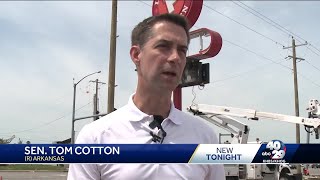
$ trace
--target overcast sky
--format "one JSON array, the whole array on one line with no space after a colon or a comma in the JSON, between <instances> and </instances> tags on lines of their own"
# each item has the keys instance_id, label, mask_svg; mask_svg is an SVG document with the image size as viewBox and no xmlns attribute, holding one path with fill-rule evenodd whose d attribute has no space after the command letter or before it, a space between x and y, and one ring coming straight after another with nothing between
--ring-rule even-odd
<instances>
[{"instance_id":1,"label":"overcast sky","mask_svg":"<svg viewBox=\"0 0 320 180\"><path fill-rule=\"evenodd\" d=\"M0 100L0 138L8 138L13 135L17 137L13 142L17 142L18 138L35 143L49 143L70 138L73 89L73 78L77 81L88 74L101 70L101 74L88 77L77 86L76 117L88 116L92 114L92 102L95 86L90 80L108 81L108 68L111 10L111 1L99 1L95 2L77 1L67 2L61 1L51 2L29 1L31 2L1 1L0 6L0 79L1 87ZM319 32L320 2L288 1L279 2L275 1L243 1L239 2L225 1L204 1L204 5L200 16L193 29L205 27L220 33L223 39L223 47L216 57L203 61L210 63L210 83L202 90L194 86L195 103L219 105L256 109L262 111L294 115L294 103L292 61L285 58L293 52L282 47L291 45L291 35L295 35L298 45L308 41L310 45L297 47L297 56L307 60L298 63L298 72L300 111L300 116L307 116L306 108L310 99L320 99L320 59L320 45ZM129 54L131 30L139 21L151 15L152 1L118 1L118 16L116 78L115 107L119 108L127 103L129 97L135 90L137 78ZM271 120L262 120L255 122L244 120L251 128L249 141L258 137L262 140L280 139L286 142L295 143L295 125ZM101 85L99 91L99 112L107 112L107 85ZM291 32L282 31L253 14L240 7L249 7ZM183 88L183 108L190 106L193 98L192 88ZM76 122L75 127L77 134L85 124L93 120L88 119ZM301 140L305 142L305 130L301 127ZM312 136L311 142L320 142ZM217 133L222 131L216 128ZM196 43L191 47L197 47Z\"/></svg>"}]
</instances>

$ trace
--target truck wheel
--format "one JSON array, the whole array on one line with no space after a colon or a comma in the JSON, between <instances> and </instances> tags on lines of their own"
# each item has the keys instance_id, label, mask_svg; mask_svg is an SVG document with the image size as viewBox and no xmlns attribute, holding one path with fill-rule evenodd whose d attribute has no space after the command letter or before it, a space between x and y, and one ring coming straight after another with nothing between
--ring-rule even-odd
<instances>
[{"instance_id":1,"label":"truck wheel","mask_svg":"<svg viewBox=\"0 0 320 180\"><path fill-rule=\"evenodd\" d=\"M280 176L279 180L291 180L291 177L287 174L280 174Z\"/></svg>"}]
</instances>

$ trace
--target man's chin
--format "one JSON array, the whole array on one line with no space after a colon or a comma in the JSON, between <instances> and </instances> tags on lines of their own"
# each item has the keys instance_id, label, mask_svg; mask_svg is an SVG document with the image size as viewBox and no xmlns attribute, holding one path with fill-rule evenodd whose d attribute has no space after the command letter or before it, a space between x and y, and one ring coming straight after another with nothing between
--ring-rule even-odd
<instances>
[{"instance_id":1,"label":"man's chin","mask_svg":"<svg viewBox=\"0 0 320 180\"><path fill-rule=\"evenodd\" d=\"M179 83L177 83L169 87L170 90L173 91L177 88L178 88Z\"/></svg>"},{"instance_id":2,"label":"man's chin","mask_svg":"<svg viewBox=\"0 0 320 180\"><path fill-rule=\"evenodd\" d=\"M165 84L160 88L163 90L174 91L178 86L178 84Z\"/></svg>"}]
</instances>

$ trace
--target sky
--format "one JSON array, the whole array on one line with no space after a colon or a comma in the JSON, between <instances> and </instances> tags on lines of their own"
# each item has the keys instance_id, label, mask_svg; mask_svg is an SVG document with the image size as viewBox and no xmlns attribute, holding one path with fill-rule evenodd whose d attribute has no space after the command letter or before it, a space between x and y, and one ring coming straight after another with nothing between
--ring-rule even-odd
<instances>
[{"instance_id":1,"label":"sky","mask_svg":"<svg viewBox=\"0 0 320 180\"><path fill-rule=\"evenodd\" d=\"M88 74L101 70L103 72L88 77L77 85L76 102L76 117L91 116L93 109L93 95L95 91L95 84L89 81L97 80L108 83L108 66L111 23L111 1L31 1L27 2L9 1L0 1L0 82L2 86L0 96L0 138L8 138L13 135L17 136L11 143L16 143L20 137L23 142L40 143L50 143L67 139L71 137L71 124L73 89L73 84ZM309 99L320 99L320 60L320 44L319 33L320 1L205 1L199 18L192 30L204 27L217 32L222 36L223 46L218 55L202 62L210 64L210 82L201 91L198 86L183 88L183 111L193 103L228 106L233 107L255 109L260 111L294 115L294 97L292 60L285 57L292 54L291 49L283 49L283 46L291 46L291 39L294 35L297 44L303 44L307 41L308 45L297 47L297 57L306 59L297 64L298 78L300 116L306 117ZM152 1L125 1L120 0L118 4L116 72L115 105L116 109L126 104L130 95L135 91L137 79L129 54L131 31L136 24L152 14ZM295 143L295 124L263 119L254 122L244 119L238 119L250 126L249 142L258 137L264 141L279 139L287 143ZM100 84L99 89L99 112L107 112L107 85ZM91 118L75 122L76 134L86 124L91 123ZM306 133L301 125L301 143L306 142ZM190 50L199 47L195 41L190 44ZM311 142L316 143L320 142L311 135ZM212 126L219 133L227 133L220 129Z\"/></svg>"}]
</instances>

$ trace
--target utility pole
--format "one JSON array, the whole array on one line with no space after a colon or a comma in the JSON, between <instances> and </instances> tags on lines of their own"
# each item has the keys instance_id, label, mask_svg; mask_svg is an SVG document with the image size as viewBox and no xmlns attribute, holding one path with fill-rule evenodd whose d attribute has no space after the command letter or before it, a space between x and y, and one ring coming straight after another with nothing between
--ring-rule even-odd
<instances>
[{"instance_id":1,"label":"utility pole","mask_svg":"<svg viewBox=\"0 0 320 180\"><path fill-rule=\"evenodd\" d=\"M305 60L304 59L296 57L296 47L300 46L307 45L307 43L298 45L295 44L295 40L292 36L292 46L288 47L283 47L283 49L293 48L292 49L293 55L291 56L287 56L293 59L293 64L294 82L294 89L295 107L295 115L298 116L299 116L299 105L298 88L297 70L297 64L296 66L297 60L297 59L301 60ZM300 125L298 124L296 124L296 143L299 144L300 144ZM300 174L301 174L301 167L299 164L297 168L297 173Z\"/></svg>"},{"instance_id":2,"label":"utility pole","mask_svg":"<svg viewBox=\"0 0 320 180\"><path fill-rule=\"evenodd\" d=\"M98 101L97 94L94 94L93 99L93 115L95 115L99 114L98 109ZM93 121L97 120L99 118L94 116L93 119Z\"/></svg>"},{"instance_id":3,"label":"utility pole","mask_svg":"<svg viewBox=\"0 0 320 180\"><path fill-rule=\"evenodd\" d=\"M98 79L96 79L95 83L96 81L96 92L94 96L94 106L93 115L95 115L99 113L98 110ZM98 119L98 117L93 117L93 119L94 121Z\"/></svg>"},{"instance_id":4,"label":"utility pole","mask_svg":"<svg viewBox=\"0 0 320 180\"><path fill-rule=\"evenodd\" d=\"M111 25L110 44L110 50L109 67L108 94L108 106L107 113L111 113L114 109L114 99L115 79L115 70L116 50L116 41L117 35L116 37L117 27L117 0L112 0L112 10Z\"/></svg>"},{"instance_id":5,"label":"utility pole","mask_svg":"<svg viewBox=\"0 0 320 180\"><path fill-rule=\"evenodd\" d=\"M98 108L99 110L98 106L99 108L98 104L99 100L98 95L98 90L99 86L98 85L99 83L102 84L107 84L103 82L99 82L98 79L94 80L96 81L91 81L89 82L94 82L96 86L95 89L96 91L93 97L93 115L98 115L99 113ZM94 121L100 118L98 116L94 116L93 119Z\"/></svg>"}]
</instances>

